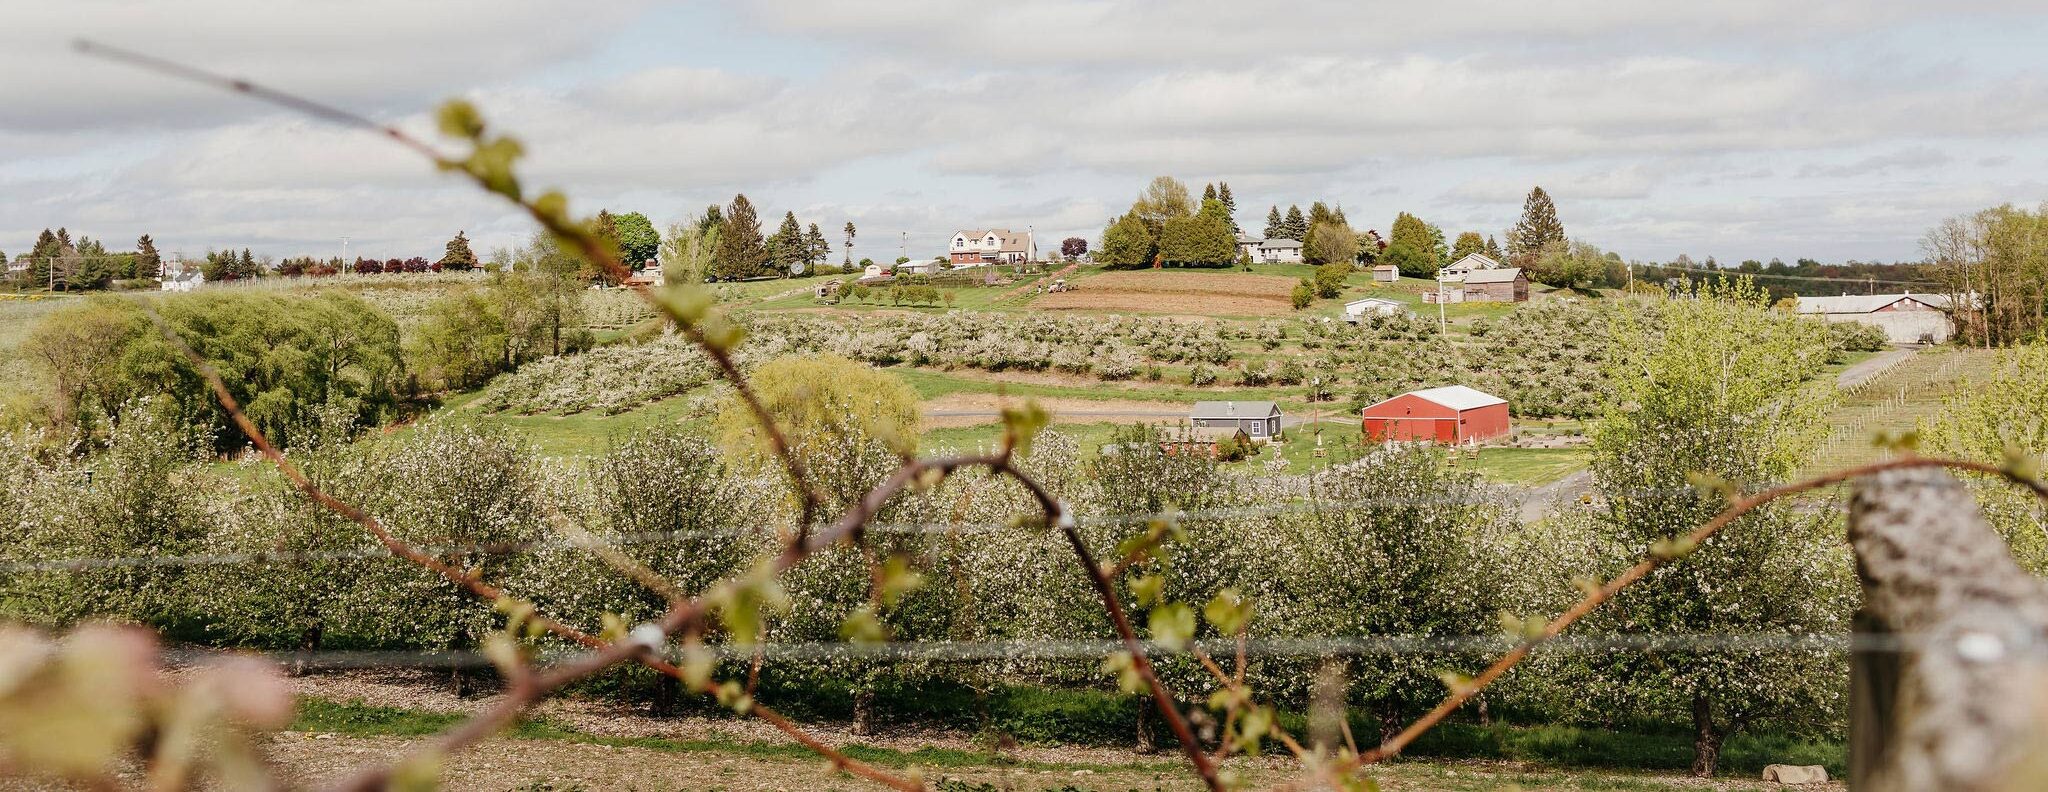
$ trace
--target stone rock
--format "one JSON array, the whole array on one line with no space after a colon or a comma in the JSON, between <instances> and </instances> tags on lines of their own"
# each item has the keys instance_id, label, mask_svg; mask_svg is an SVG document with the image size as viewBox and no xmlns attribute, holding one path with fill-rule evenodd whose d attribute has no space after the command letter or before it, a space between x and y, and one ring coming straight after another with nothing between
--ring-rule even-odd
<instances>
[{"instance_id":1,"label":"stone rock","mask_svg":"<svg viewBox=\"0 0 2048 792\"><path fill-rule=\"evenodd\" d=\"M1801 766L1772 764L1763 769L1762 781L1774 781L1782 784L1795 785L1826 783L1829 779L1826 769L1820 765Z\"/></svg>"}]
</instances>

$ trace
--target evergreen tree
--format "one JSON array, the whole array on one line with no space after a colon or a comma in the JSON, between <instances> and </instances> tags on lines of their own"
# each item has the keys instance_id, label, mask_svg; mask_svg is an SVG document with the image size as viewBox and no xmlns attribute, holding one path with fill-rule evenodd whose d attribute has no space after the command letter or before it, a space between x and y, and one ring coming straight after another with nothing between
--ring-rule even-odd
<instances>
[{"instance_id":1,"label":"evergreen tree","mask_svg":"<svg viewBox=\"0 0 2048 792\"><path fill-rule=\"evenodd\" d=\"M1297 205L1291 205L1281 226L1280 238L1293 239L1301 242L1308 236L1311 226L1308 220Z\"/></svg>"},{"instance_id":2,"label":"evergreen tree","mask_svg":"<svg viewBox=\"0 0 2048 792\"><path fill-rule=\"evenodd\" d=\"M1460 260L1466 256L1475 253L1485 253L1485 240L1476 232L1467 231L1458 235L1449 255L1449 260L1453 262Z\"/></svg>"},{"instance_id":3,"label":"evergreen tree","mask_svg":"<svg viewBox=\"0 0 2048 792\"><path fill-rule=\"evenodd\" d=\"M788 273L804 261L806 253L802 226L795 218L793 212L787 212L777 231L769 236L766 243L771 259L779 272Z\"/></svg>"},{"instance_id":4,"label":"evergreen tree","mask_svg":"<svg viewBox=\"0 0 2048 792\"><path fill-rule=\"evenodd\" d=\"M722 227L724 222L723 211L719 204L710 204L696 223L696 230L701 234L716 228Z\"/></svg>"},{"instance_id":5,"label":"evergreen tree","mask_svg":"<svg viewBox=\"0 0 2048 792\"><path fill-rule=\"evenodd\" d=\"M155 247L151 235L144 234L139 237L137 244L138 251L134 261L134 271L131 277L155 277L161 274L162 266L162 259L160 253Z\"/></svg>"},{"instance_id":6,"label":"evergreen tree","mask_svg":"<svg viewBox=\"0 0 2048 792\"><path fill-rule=\"evenodd\" d=\"M1237 251L1235 240L1223 218L1223 207L1219 200L1211 198L1204 200L1201 211L1194 216L1170 219L1164 224L1158 247L1158 255L1165 263L1175 266L1229 266L1235 258Z\"/></svg>"},{"instance_id":7,"label":"evergreen tree","mask_svg":"<svg viewBox=\"0 0 2048 792\"><path fill-rule=\"evenodd\" d=\"M255 278L259 273L251 249L244 247L236 264L236 274L239 279Z\"/></svg>"},{"instance_id":8,"label":"evergreen tree","mask_svg":"<svg viewBox=\"0 0 2048 792\"><path fill-rule=\"evenodd\" d=\"M720 278L742 278L758 276L771 270L772 261L760 228L760 224L754 207L744 194L738 194L723 216L718 247L714 255L713 273Z\"/></svg>"},{"instance_id":9,"label":"evergreen tree","mask_svg":"<svg viewBox=\"0 0 2048 792\"><path fill-rule=\"evenodd\" d=\"M1322 201L1314 201L1308 213L1308 227L1311 232L1318 225L1333 223L1337 220L1335 213Z\"/></svg>"},{"instance_id":10,"label":"evergreen tree","mask_svg":"<svg viewBox=\"0 0 2048 792\"><path fill-rule=\"evenodd\" d=\"M1277 206L1271 206L1269 210L1265 228L1263 232L1265 238L1269 239L1279 237L1284 233L1285 225Z\"/></svg>"},{"instance_id":11,"label":"evergreen tree","mask_svg":"<svg viewBox=\"0 0 2048 792\"><path fill-rule=\"evenodd\" d=\"M467 270L477 267L477 260L464 231L459 231L456 235L446 243L444 255L437 263L444 269Z\"/></svg>"},{"instance_id":12,"label":"evergreen tree","mask_svg":"<svg viewBox=\"0 0 2048 792\"><path fill-rule=\"evenodd\" d=\"M850 269L853 263L851 256L851 250L854 244L857 230L855 225L852 221L848 221L845 225L843 230L844 236L844 243L845 259L843 265Z\"/></svg>"},{"instance_id":13,"label":"evergreen tree","mask_svg":"<svg viewBox=\"0 0 2048 792\"><path fill-rule=\"evenodd\" d=\"M1551 199L1539 185L1533 188L1526 198L1523 216L1509 234L1509 254L1514 257L1535 256L1564 245L1566 240L1565 231L1557 216L1556 209Z\"/></svg>"},{"instance_id":14,"label":"evergreen tree","mask_svg":"<svg viewBox=\"0 0 2048 792\"><path fill-rule=\"evenodd\" d=\"M1384 255L1384 261L1400 268L1402 274L1414 277L1431 278L1444 263L1438 250L1440 231L1433 232L1431 226L1410 213L1400 212L1390 228L1390 235Z\"/></svg>"},{"instance_id":15,"label":"evergreen tree","mask_svg":"<svg viewBox=\"0 0 2048 792\"><path fill-rule=\"evenodd\" d=\"M63 245L56 234L46 228L39 234L35 244L29 254L29 266L26 273L29 286L42 287L51 284L51 270L53 263L63 250Z\"/></svg>"},{"instance_id":16,"label":"evergreen tree","mask_svg":"<svg viewBox=\"0 0 2048 792\"><path fill-rule=\"evenodd\" d=\"M1154 241L1150 230L1134 210L1112 221L1104 230L1096 257L1105 267L1112 269L1136 269L1148 266L1152 263L1155 253Z\"/></svg>"},{"instance_id":17,"label":"evergreen tree","mask_svg":"<svg viewBox=\"0 0 2048 792\"><path fill-rule=\"evenodd\" d=\"M830 246L817 223L810 223L805 234L805 261L812 264L826 260L829 256Z\"/></svg>"},{"instance_id":18,"label":"evergreen tree","mask_svg":"<svg viewBox=\"0 0 2048 792\"><path fill-rule=\"evenodd\" d=\"M1493 235L1488 235L1485 242L1484 252L1491 258L1497 261L1506 261L1506 257Z\"/></svg>"},{"instance_id":19,"label":"evergreen tree","mask_svg":"<svg viewBox=\"0 0 2048 792\"><path fill-rule=\"evenodd\" d=\"M1223 207L1233 238L1242 233L1242 229L1235 219L1236 207L1232 192L1227 182L1218 182L1217 198Z\"/></svg>"},{"instance_id":20,"label":"evergreen tree","mask_svg":"<svg viewBox=\"0 0 2048 792\"><path fill-rule=\"evenodd\" d=\"M1219 200L1219 196L1217 188L1214 183L1206 183L1202 199L1204 203L1214 200Z\"/></svg>"}]
</instances>

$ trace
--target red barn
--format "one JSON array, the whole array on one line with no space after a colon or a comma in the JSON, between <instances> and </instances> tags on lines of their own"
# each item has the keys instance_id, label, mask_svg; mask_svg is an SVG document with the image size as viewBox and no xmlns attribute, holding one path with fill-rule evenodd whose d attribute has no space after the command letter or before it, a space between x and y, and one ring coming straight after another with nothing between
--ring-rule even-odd
<instances>
[{"instance_id":1,"label":"red barn","mask_svg":"<svg viewBox=\"0 0 2048 792\"><path fill-rule=\"evenodd\" d=\"M1445 445L1481 442L1505 435L1510 431L1509 405L1505 400L1468 387L1456 385L1409 392L1363 408L1362 430L1369 441L1431 441Z\"/></svg>"}]
</instances>

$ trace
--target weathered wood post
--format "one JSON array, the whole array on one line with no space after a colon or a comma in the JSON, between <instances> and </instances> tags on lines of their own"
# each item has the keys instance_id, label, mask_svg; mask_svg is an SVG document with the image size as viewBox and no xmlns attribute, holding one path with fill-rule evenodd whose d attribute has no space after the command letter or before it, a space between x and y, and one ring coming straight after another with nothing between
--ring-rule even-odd
<instances>
[{"instance_id":1,"label":"weathered wood post","mask_svg":"<svg viewBox=\"0 0 2048 792\"><path fill-rule=\"evenodd\" d=\"M1856 554L1864 600L1853 629L1889 646L1861 646L1852 653L1850 701L1850 786L1859 792L1959 792L2030 789L2040 780L2019 778L2048 746L2043 696L2048 690L2048 586L2018 566L1986 522L1969 492L1948 472L1931 468L1888 471L1858 481L1850 506L1849 538Z\"/></svg>"}]
</instances>

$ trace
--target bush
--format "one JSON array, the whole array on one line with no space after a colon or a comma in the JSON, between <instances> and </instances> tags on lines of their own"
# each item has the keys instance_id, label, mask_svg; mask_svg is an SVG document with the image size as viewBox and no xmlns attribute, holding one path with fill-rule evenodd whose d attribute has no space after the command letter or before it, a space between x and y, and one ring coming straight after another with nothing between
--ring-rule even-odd
<instances>
[{"instance_id":1,"label":"bush","mask_svg":"<svg viewBox=\"0 0 2048 792\"><path fill-rule=\"evenodd\" d=\"M1215 372L1207 366L1198 364L1190 369L1189 376L1191 385L1202 386L1213 384L1217 378Z\"/></svg>"},{"instance_id":2,"label":"bush","mask_svg":"<svg viewBox=\"0 0 2048 792\"><path fill-rule=\"evenodd\" d=\"M1313 302L1316 295L1316 286L1309 278L1303 278L1294 288L1290 295L1291 306L1297 310L1308 308Z\"/></svg>"}]
</instances>

